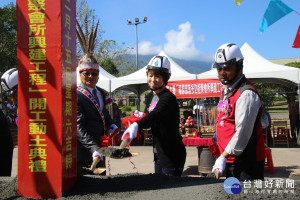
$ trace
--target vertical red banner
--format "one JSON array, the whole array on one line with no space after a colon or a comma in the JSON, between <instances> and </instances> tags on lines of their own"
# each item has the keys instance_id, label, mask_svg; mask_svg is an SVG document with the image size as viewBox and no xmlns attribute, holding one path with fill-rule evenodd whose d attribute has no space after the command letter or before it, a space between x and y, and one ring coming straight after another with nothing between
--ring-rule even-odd
<instances>
[{"instance_id":1,"label":"vertical red banner","mask_svg":"<svg viewBox=\"0 0 300 200\"><path fill-rule=\"evenodd\" d=\"M17 0L18 64L18 112L19 116L18 131L18 173L17 190L19 194L25 197L42 198L59 198L64 194L75 184L77 172L76 165L76 90L76 0L33 0L27 1L21 0Z\"/></svg>"}]
</instances>

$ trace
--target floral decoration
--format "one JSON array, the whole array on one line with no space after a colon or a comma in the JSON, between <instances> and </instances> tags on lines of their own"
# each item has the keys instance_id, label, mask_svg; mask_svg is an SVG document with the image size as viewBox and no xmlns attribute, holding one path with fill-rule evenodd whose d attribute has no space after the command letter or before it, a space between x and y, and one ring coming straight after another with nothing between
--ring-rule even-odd
<instances>
[{"instance_id":1,"label":"floral decoration","mask_svg":"<svg viewBox=\"0 0 300 200\"><path fill-rule=\"evenodd\" d=\"M223 101L221 101L219 102L217 108L218 106L218 111L220 112L224 112L226 117L227 116L229 116L227 115L231 112L232 108L231 104L229 104L227 99Z\"/></svg>"},{"instance_id":2,"label":"floral decoration","mask_svg":"<svg viewBox=\"0 0 300 200\"><path fill-rule=\"evenodd\" d=\"M149 108L146 109L150 112L153 111L157 104L157 101L153 102L152 104L150 104Z\"/></svg>"}]
</instances>

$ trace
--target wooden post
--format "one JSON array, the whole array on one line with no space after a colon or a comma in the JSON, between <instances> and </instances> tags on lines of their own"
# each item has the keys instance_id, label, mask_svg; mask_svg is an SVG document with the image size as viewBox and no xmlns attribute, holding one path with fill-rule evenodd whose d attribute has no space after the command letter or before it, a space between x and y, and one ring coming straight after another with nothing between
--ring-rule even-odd
<instances>
[{"instance_id":1,"label":"wooden post","mask_svg":"<svg viewBox=\"0 0 300 200\"><path fill-rule=\"evenodd\" d=\"M76 123L76 10L76 0L45 0L33 1L17 0L18 71L18 113L19 117L18 128L18 161L17 190L19 194L25 197L42 198L57 198L61 197L75 184L77 176Z\"/></svg>"}]
</instances>

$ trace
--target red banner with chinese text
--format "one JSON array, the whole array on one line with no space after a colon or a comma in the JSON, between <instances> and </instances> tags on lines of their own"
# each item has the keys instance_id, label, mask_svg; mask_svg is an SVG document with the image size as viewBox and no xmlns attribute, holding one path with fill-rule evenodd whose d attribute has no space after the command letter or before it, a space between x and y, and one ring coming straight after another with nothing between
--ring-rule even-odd
<instances>
[{"instance_id":1,"label":"red banner with chinese text","mask_svg":"<svg viewBox=\"0 0 300 200\"><path fill-rule=\"evenodd\" d=\"M219 80L213 79L198 79L194 80L190 80L174 81L169 81L167 87L176 97L177 98L194 98L215 97L220 97L221 95L221 84Z\"/></svg>"},{"instance_id":2,"label":"red banner with chinese text","mask_svg":"<svg viewBox=\"0 0 300 200\"><path fill-rule=\"evenodd\" d=\"M18 179L17 190L19 194L25 197L44 198L59 198L64 194L75 184L77 175L76 122L76 9L76 0L47 0L31 1L17 0L18 71L18 113L19 117L18 128Z\"/></svg>"}]
</instances>

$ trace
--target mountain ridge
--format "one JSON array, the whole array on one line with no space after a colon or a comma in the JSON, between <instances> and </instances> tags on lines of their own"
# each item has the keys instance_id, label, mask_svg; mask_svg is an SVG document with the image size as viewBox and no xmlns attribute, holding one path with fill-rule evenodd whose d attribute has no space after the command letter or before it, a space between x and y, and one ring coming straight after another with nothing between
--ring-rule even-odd
<instances>
[{"instance_id":1,"label":"mountain ridge","mask_svg":"<svg viewBox=\"0 0 300 200\"><path fill-rule=\"evenodd\" d=\"M206 71L209 71L211 68L212 63L210 62L203 61L187 60L174 58L169 56L169 57L181 67L188 72L193 74L197 74L202 73ZM148 64L151 59L154 55L140 55L138 56L139 68L141 68ZM136 56L135 55L131 55L130 58L131 62L134 63L135 63L136 59Z\"/></svg>"}]
</instances>

